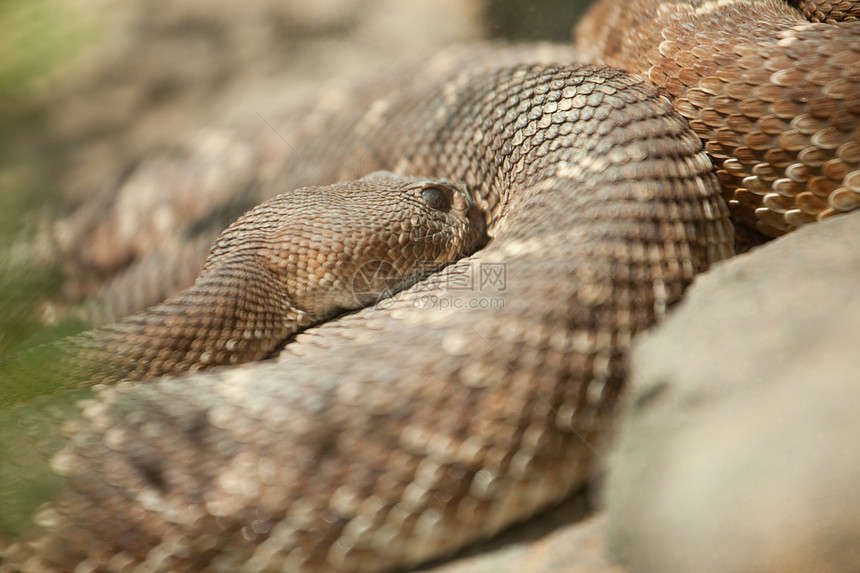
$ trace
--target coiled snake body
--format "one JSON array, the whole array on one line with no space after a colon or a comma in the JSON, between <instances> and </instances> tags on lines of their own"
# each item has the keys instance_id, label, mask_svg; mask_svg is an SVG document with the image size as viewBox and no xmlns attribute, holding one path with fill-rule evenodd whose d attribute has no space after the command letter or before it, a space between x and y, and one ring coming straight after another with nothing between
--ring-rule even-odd
<instances>
[{"instance_id":1,"label":"coiled snake body","mask_svg":"<svg viewBox=\"0 0 860 573\"><path fill-rule=\"evenodd\" d=\"M304 155L327 179L354 179L376 169L462 181L489 214L490 245L410 289L392 301L300 334L274 361L105 389L65 428L73 440L53 461L68 485L39 519L46 527L34 544L8 548L9 561L55 570L156 571L383 570L437 556L489 535L571 493L593 470L593 449L605 431L625 375L622 357L633 336L659 319L697 274L733 252L733 233L723 192L736 216L771 234L857 205L860 29L854 24L803 24L794 8L775 2L665 2L658 8L643 0L635 13L622 8L628 35L610 36L603 60L647 74L658 86L613 69L529 63L539 58L564 62L569 51L512 48L431 61L425 77L330 127L338 133ZM289 188L303 183L298 159L276 183ZM705 150L718 165L722 192Z\"/></svg>"}]
</instances>

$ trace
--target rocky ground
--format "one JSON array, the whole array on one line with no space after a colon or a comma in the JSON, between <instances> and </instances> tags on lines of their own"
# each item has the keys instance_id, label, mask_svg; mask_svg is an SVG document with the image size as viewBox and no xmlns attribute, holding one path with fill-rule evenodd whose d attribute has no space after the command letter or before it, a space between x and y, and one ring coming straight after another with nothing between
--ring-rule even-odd
<instances>
[{"instance_id":1,"label":"rocky ground","mask_svg":"<svg viewBox=\"0 0 860 573\"><path fill-rule=\"evenodd\" d=\"M856 349L860 328L860 211L810 226L729 261L700 277L668 321L640 340L631 360L632 377L619 441L612 458L605 498L609 508L609 529L613 547L639 571L843 572L860 570L860 452L855 444L860 431L860 368Z\"/></svg>"}]
</instances>

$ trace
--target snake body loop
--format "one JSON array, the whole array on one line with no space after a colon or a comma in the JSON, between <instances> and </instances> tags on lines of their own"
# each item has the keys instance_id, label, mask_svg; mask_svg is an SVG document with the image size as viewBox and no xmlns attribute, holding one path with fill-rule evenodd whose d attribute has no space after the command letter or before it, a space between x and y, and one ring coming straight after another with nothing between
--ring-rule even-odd
<instances>
[{"instance_id":1,"label":"snake body loop","mask_svg":"<svg viewBox=\"0 0 860 573\"><path fill-rule=\"evenodd\" d=\"M670 0L655 6L653 1L638 0L630 6L611 2L600 2L579 25L577 48L587 59L641 74L659 87L703 141L715 166L733 217L769 236L778 236L799 226L860 207L860 31L858 2L802 2L808 14L824 20L840 17L848 21L836 23L809 22L788 3L771 0L714 2Z\"/></svg>"}]
</instances>

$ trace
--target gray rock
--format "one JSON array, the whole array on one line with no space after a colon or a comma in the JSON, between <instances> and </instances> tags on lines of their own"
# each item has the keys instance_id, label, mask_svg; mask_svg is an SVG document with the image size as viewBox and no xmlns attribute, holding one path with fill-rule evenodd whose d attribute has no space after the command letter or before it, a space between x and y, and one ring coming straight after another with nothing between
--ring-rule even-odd
<instances>
[{"instance_id":1,"label":"gray rock","mask_svg":"<svg viewBox=\"0 0 860 573\"><path fill-rule=\"evenodd\" d=\"M415 573L623 573L623 569L608 558L606 548L606 514L589 515L591 506L585 496L578 494L554 509L549 510L493 539L473 547L452 560L419 568Z\"/></svg>"},{"instance_id":2,"label":"gray rock","mask_svg":"<svg viewBox=\"0 0 860 573\"><path fill-rule=\"evenodd\" d=\"M638 343L631 360L632 380L605 496L610 514L609 531L612 549L633 572L839 572L860 570L860 274L860 214L856 212L813 225L725 263L700 278L669 320Z\"/></svg>"}]
</instances>

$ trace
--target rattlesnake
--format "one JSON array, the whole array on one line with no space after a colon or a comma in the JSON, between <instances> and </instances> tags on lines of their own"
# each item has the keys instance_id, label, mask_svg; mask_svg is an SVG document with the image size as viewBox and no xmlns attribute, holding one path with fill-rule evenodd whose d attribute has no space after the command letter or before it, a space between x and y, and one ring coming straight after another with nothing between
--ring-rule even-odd
<instances>
[{"instance_id":1,"label":"rattlesnake","mask_svg":"<svg viewBox=\"0 0 860 573\"><path fill-rule=\"evenodd\" d=\"M857 205L859 28L855 25L802 24L795 9L774 1L665 3L658 9L643 0L629 14L628 37L612 37L602 61L625 65L655 81L658 87L619 71L571 64L533 64L536 52L520 47L439 57L424 77L329 127L338 139L323 138L302 157L333 181L354 178L377 169L463 181L488 214L492 240L485 249L414 286L393 301L302 333L273 361L190 376L109 387L84 406L82 417L66 425L73 441L53 462L66 479L65 492L39 516L48 527L35 545L8 548L9 560L64 569L125 570L380 570L424 560L483 538L565 496L593 472L593 446L605 432L624 377L623 355L633 336L662 317L697 273L733 252L729 212L770 235ZM273 185L294 187L301 183L301 164L288 164ZM697 134L717 166L722 192ZM559 48L549 58L563 62L573 55ZM499 303L491 312L481 306L491 297ZM493 271L504 281L481 281Z\"/></svg>"}]
</instances>

